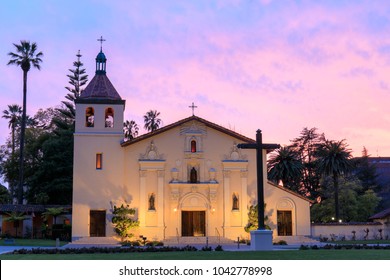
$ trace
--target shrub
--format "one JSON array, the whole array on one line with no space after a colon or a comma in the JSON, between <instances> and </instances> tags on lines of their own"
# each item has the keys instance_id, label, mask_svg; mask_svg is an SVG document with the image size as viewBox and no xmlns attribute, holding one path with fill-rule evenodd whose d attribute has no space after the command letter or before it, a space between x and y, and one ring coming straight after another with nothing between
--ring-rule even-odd
<instances>
[{"instance_id":1,"label":"shrub","mask_svg":"<svg viewBox=\"0 0 390 280\"><path fill-rule=\"evenodd\" d=\"M120 236L122 241L124 241L124 239L128 237L132 237L134 235L129 231L132 231L130 230L139 226L139 222L134 219L134 216L136 211L134 208L130 208L129 205L124 206L123 204L119 207L114 206L112 221L114 228L115 232Z\"/></svg>"},{"instance_id":2,"label":"shrub","mask_svg":"<svg viewBox=\"0 0 390 280\"><path fill-rule=\"evenodd\" d=\"M160 241L149 241L151 242L147 242L146 245L147 246L151 247L158 246L164 246L164 243Z\"/></svg>"},{"instance_id":3,"label":"shrub","mask_svg":"<svg viewBox=\"0 0 390 280\"><path fill-rule=\"evenodd\" d=\"M285 240L281 240L275 243L273 244L276 245L288 245L286 241Z\"/></svg>"},{"instance_id":4,"label":"shrub","mask_svg":"<svg viewBox=\"0 0 390 280\"><path fill-rule=\"evenodd\" d=\"M195 251L199 250L195 247L188 245L184 247L180 250L183 251Z\"/></svg>"},{"instance_id":5,"label":"shrub","mask_svg":"<svg viewBox=\"0 0 390 280\"><path fill-rule=\"evenodd\" d=\"M328 241L328 237L324 237L320 236L320 242L327 242Z\"/></svg>"},{"instance_id":6,"label":"shrub","mask_svg":"<svg viewBox=\"0 0 390 280\"><path fill-rule=\"evenodd\" d=\"M309 246L305 245L301 245L300 248L300 250L309 250Z\"/></svg>"},{"instance_id":7,"label":"shrub","mask_svg":"<svg viewBox=\"0 0 390 280\"><path fill-rule=\"evenodd\" d=\"M223 249L221 245L217 245L219 246L216 246L215 251L223 251Z\"/></svg>"}]
</instances>

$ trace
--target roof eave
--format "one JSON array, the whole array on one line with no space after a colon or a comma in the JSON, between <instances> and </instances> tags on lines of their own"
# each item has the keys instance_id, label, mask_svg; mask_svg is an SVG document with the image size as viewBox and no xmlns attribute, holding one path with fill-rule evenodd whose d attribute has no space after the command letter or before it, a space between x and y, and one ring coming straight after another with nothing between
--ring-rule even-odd
<instances>
[{"instance_id":1,"label":"roof eave","mask_svg":"<svg viewBox=\"0 0 390 280\"><path fill-rule=\"evenodd\" d=\"M128 146L157 135L174 128L179 126L187 122L194 120L198 121L213 129L238 139L246 143L256 143L256 141L252 139L240 134L218 125L196 116L190 116L190 117L183 119L156 130L156 131L145 134L127 141L122 143L121 146L124 147ZM277 144L263 144L266 145L267 153L280 146Z\"/></svg>"}]
</instances>

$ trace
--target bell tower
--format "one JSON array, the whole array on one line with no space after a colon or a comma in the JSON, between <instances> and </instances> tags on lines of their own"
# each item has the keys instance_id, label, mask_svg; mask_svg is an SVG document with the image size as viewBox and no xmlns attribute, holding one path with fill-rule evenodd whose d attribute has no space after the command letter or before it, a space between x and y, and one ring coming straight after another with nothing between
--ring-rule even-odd
<instances>
[{"instance_id":1,"label":"bell tower","mask_svg":"<svg viewBox=\"0 0 390 280\"><path fill-rule=\"evenodd\" d=\"M108 189L112 186L123 185L123 169L119 167L124 165L124 155L120 144L124 140L123 125L125 102L114 87L106 74L106 67L107 59L101 48L96 57L96 70L95 75L85 89L75 101L76 109L76 114L74 140L73 194L73 215L77 216L72 227L72 236L74 240L81 237L104 236L111 234L109 219L110 210L108 201L103 201L100 195L96 191L95 187L99 185L105 185ZM102 43L104 38L97 39ZM100 219L95 217L98 212Z\"/></svg>"}]
</instances>

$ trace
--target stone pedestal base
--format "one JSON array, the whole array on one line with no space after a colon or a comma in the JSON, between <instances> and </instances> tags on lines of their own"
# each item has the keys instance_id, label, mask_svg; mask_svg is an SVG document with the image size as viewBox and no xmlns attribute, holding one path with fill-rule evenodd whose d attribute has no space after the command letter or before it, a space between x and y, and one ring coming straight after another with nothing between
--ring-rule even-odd
<instances>
[{"instance_id":1,"label":"stone pedestal base","mask_svg":"<svg viewBox=\"0 0 390 280\"><path fill-rule=\"evenodd\" d=\"M263 251L272 250L273 248L272 235L272 231L270 230L255 230L250 232L251 240L251 250L259 251Z\"/></svg>"}]
</instances>

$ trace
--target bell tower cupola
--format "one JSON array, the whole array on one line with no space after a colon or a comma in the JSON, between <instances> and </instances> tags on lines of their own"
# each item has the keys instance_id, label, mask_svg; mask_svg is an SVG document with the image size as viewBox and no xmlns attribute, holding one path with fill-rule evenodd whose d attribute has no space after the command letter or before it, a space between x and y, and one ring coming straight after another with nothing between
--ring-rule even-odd
<instances>
[{"instance_id":1,"label":"bell tower cupola","mask_svg":"<svg viewBox=\"0 0 390 280\"><path fill-rule=\"evenodd\" d=\"M106 41L102 36L101 37L101 38L97 40L100 41L101 45L101 49L96 58L96 70L95 74L97 75L106 74L106 62L107 60L105 55L102 50L102 45L104 41Z\"/></svg>"}]
</instances>

